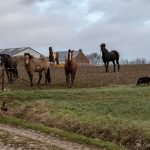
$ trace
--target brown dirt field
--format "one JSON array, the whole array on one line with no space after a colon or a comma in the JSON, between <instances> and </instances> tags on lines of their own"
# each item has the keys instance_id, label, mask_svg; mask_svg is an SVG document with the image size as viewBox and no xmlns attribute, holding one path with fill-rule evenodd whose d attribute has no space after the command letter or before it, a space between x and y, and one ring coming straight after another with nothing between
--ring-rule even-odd
<instances>
[{"instance_id":1,"label":"brown dirt field","mask_svg":"<svg viewBox=\"0 0 150 150\"><path fill-rule=\"evenodd\" d=\"M131 84L136 84L137 79L142 76L150 76L150 64L145 64L141 65L121 65L119 74L118 75L118 84L117 81L117 74L113 72L112 73L113 68L112 64L109 69L110 71L107 73L103 72L105 71L104 66L79 66L77 70L74 87L77 88L97 87L106 86L122 85ZM9 90L22 89L26 90L35 89L45 89L60 88L64 88L66 87L65 82L65 77L64 68L60 67L55 67L51 68L51 75L52 83L49 84L45 86L44 83L44 73L40 86L36 85L36 83L38 79L38 75L36 72L34 75L34 86L30 88L30 84L29 79L23 64L20 63L18 67L20 77L23 77L24 80L20 79L11 84L8 84L7 78L5 74L5 88Z\"/></svg>"}]
</instances>

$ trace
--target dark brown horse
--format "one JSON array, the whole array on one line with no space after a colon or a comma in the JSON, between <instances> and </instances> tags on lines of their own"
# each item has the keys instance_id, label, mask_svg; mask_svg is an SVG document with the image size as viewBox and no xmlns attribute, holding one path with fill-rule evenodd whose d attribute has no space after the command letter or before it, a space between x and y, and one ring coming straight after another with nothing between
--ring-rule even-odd
<instances>
[{"instance_id":1,"label":"dark brown horse","mask_svg":"<svg viewBox=\"0 0 150 150\"><path fill-rule=\"evenodd\" d=\"M47 80L49 82L51 82L50 72L49 63L47 59L43 58L36 58L28 53L25 53L24 55L24 59L25 67L30 79L30 85L33 86L33 74L34 72L38 72L39 74L39 79L37 83L39 85L40 82L42 77L42 73L44 70L45 76L45 84L47 84Z\"/></svg>"},{"instance_id":2,"label":"dark brown horse","mask_svg":"<svg viewBox=\"0 0 150 150\"><path fill-rule=\"evenodd\" d=\"M68 52L68 56L65 62L65 66L64 66L66 78L66 85L69 85L70 81L71 78L71 86L75 85L74 84L74 81L76 72L78 65L77 64L73 59L73 51L75 50L70 50L69 48Z\"/></svg>"},{"instance_id":3,"label":"dark brown horse","mask_svg":"<svg viewBox=\"0 0 150 150\"><path fill-rule=\"evenodd\" d=\"M52 48L53 47L49 47L49 57L50 65L53 66L55 65L55 61L57 65L58 63L59 65L59 53L58 52L54 52Z\"/></svg>"},{"instance_id":4,"label":"dark brown horse","mask_svg":"<svg viewBox=\"0 0 150 150\"><path fill-rule=\"evenodd\" d=\"M118 65L118 72L120 68L119 61L119 55L118 51L114 50L110 51L110 52L105 48L105 44L103 43L100 45L102 53L102 58L105 65L105 72L109 71L108 70L109 62L112 61L114 66L114 73L115 71L115 60Z\"/></svg>"},{"instance_id":5,"label":"dark brown horse","mask_svg":"<svg viewBox=\"0 0 150 150\"><path fill-rule=\"evenodd\" d=\"M3 65L4 65L6 73L8 78L8 82L10 82L14 81L15 78L18 78L18 75L17 62L15 58L10 56L11 55L5 54L0 54L0 59L1 63L0 64Z\"/></svg>"}]
</instances>

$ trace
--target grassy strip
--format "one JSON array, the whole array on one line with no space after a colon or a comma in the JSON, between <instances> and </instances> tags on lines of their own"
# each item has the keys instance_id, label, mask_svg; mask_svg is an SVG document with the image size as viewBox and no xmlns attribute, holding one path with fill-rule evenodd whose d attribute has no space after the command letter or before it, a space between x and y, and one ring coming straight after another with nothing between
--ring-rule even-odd
<instances>
[{"instance_id":1,"label":"grassy strip","mask_svg":"<svg viewBox=\"0 0 150 150\"><path fill-rule=\"evenodd\" d=\"M107 150L122 150L126 149L122 147L112 143L108 142L104 142L98 139L95 139L89 138L85 136L69 132L65 131L55 128L46 127L46 126L40 124L36 124L20 119L13 117L7 116L4 118L0 118L0 123L12 125L16 126L20 126L27 129L31 129L40 131L44 133L52 133L56 135L58 135L62 138L66 138L65 139L80 143L82 143L94 146L101 148L103 148Z\"/></svg>"}]
</instances>

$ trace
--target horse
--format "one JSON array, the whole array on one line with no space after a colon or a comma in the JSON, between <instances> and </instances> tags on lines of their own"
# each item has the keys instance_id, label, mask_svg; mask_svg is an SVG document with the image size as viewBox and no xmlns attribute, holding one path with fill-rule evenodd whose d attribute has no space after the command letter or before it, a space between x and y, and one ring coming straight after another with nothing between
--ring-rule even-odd
<instances>
[{"instance_id":1,"label":"horse","mask_svg":"<svg viewBox=\"0 0 150 150\"><path fill-rule=\"evenodd\" d=\"M0 54L0 58L1 62L0 64L3 65L4 65L8 80L8 82L10 82L14 81L15 78L18 78L18 75L17 62L15 58L10 56L11 55L5 54Z\"/></svg>"},{"instance_id":2,"label":"horse","mask_svg":"<svg viewBox=\"0 0 150 150\"><path fill-rule=\"evenodd\" d=\"M42 73L44 70L45 76L45 83L46 85L48 80L49 84L51 82L50 71L49 63L47 59L45 58L36 58L32 55L29 54L31 53L24 53L24 60L25 68L30 79L30 85L33 86L33 74L34 72L38 72L39 74L39 78L37 84L39 85L42 77Z\"/></svg>"},{"instance_id":3,"label":"horse","mask_svg":"<svg viewBox=\"0 0 150 150\"><path fill-rule=\"evenodd\" d=\"M76 71L78 67L77 63L73 60L73 51L75 50L70 50L69 48L68 53L68 57L65 61L65 65L64 65L66 80L66 85L69 85L70 81L71 78L71 86L75 85L74 84L74 82Z\"/></svg>"},{"instance_id":4,"label":"horse","mask_svg":"<svg viewBox=\"0 0 150 150\"><path fill-rule=\"evenodd\" d=\"M59 64L59 53L58 52L54 52L52 48L53 47L49 47L49 58L50 64L52 67L55 63L56 61L56 64Z\"/></svg>"},{"instance_id":5,"label":"horse","mask_svg":"<svg viewBox=\"0 0 150 150\"><path fill-rule=\"evenodd\" d=\"M102 59L105 65L105 72L108 72L109 61L112 61L114 66L114 73L115 71L115 60L118 65L118 72L120 68L119 62L119 58L120 56L118 51L114 50L110 51L110 52L105 48L105 44L103 43L99 46L101 47L102 55Z\"/></svg>"}]
</instances>

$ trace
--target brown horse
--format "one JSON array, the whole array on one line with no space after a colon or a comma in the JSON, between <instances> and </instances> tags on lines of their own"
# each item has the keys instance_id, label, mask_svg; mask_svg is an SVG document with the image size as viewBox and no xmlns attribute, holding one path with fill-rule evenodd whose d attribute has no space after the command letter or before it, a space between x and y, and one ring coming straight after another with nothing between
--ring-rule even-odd
<instances>
[{"instance_id":1,"label":"brown horse","mask_svg":"<svg viewBox=\"0 0 150 150\"><path fill-rule=\"evenodd\" d=\"M39 74L39 79L37 83L39 85L40 82L42 77L42 73L44 70L45 76L45 84L47 84L47 80L49 82L51 82L50 72L49 63L47 60L48 59L42 58L36 58L28 53L25 53L24 55L24 59L25 67L30 79L30 85L33 86L33 72L38 72Z\"/></svg>"},{"instance_id":2,"label":"brown horse","mask_svg":"<svg viewBox=\"0 0 150 150\"><path fill-rule=\"evenodd\" d=\"M76 62L74 61L72 57L73 57L73 51L75 50L70 50L69 48L68 53L68 57L65 62L65 66L64 66L66 78L66 85L69 85L70 79L71 77L71 86L75 85L74 84L74 82L76 71L78 66Z\"/></svg>"},{"instance_id":3,"label":"brown horse","mask_svg":"<svg viewBox=\"0 0 150 150\"><path fill-rule=\"evenodd\" d=\"M112 61L114 66L114 73L115 71L115 60L118 65L118 72L120 68L119 61L119 55L118 51L114 50L110 51L110 52L105 48L105 44L103 43L100 45L102 53L102 58L105 65L105 72L107 72L108 71L109 61Z\"/></svg>"},{"instance_id":4,"label":"brown horse","mask_svg":"<svg viewBox=\"0 0 150 150\"><path fill-rule=\"evenodd\" d=\"M53 47L49 47L49 57L50 65L53 66L55 65L55 61L57 65L58 63L59 65L59 53L58 52L54 52L52 48Z\"/></svg>"}]
</instances>

